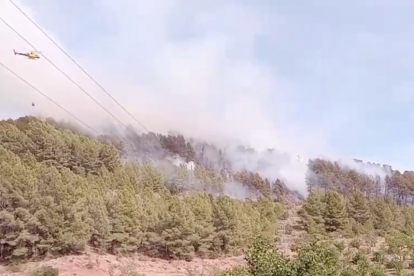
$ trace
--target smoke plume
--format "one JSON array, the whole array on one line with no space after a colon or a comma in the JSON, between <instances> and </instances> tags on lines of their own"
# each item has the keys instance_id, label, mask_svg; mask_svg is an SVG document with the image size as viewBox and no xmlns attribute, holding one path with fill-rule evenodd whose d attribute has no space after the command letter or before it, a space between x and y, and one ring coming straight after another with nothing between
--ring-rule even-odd
<instances>
[{"instance_id":1,"label":"smoke plume","mask_svg":"<svg viewBox=\"0 0 414 276\"><path fill-rule=\"evenodd\" d=\"M307 171L307 159L321 154L335 156L327 142L316 126L304 125L292 119L297 111L294 100L290 95L291 84L271 66L258 58L256 44L259 39L272 37L271 14L258 6L232 1L217 2L205 0L195 1L178 0L165 1L121 0L113 1L82 2L75 9L64 1L41 1L34 6L26 0L15 2L64 48L110 93L138 120L133 119L85 75L7 1L0 3L1 16L42 53L42 58L36 61L13 55L13 48L24 53L33 49L4 24L0 24L0 60L5 65L99 133L117 133L125 136L132 141L135 135L144 132L141 125L153 132L166 134L169 130L175 130L197 141L206 141L216 145L231 162L232 169L257 172L272 180L283 179L290 189L306 194L305 176ZM31 114L37 116L52 117L74 123L75 119L7 71L0 68L0 115L5 118ZM246 193L230 182L226 192L242 198ZM149 151L158 153L157 159L167 158L154 140ZM214 163L220 160L216 152L206 150L205 155ZM74 81L69 80L45 59L50 60ZM129 151L135 151L144 145L129 144ZM253 150L240 150L239 145L243 145ZM351 164L365 171L361 164ZM78 86L82 87L90 96L85 95ZM146 154L142 151L140 158Z\"/></svg>"}]
</instances>

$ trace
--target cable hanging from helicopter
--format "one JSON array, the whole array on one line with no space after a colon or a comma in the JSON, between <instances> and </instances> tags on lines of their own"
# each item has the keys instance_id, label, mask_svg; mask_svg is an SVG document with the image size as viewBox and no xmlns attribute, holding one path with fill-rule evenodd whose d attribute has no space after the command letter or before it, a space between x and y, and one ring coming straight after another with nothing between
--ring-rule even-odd
<instances>
[{"instance_id":1,"label":"cable hanging from helicopter","mask_svg":"<svg viewBox=\"0 0 414 276\"><path fill-rule=\"evenodd\" d=\"M39 53L41 53L41 51L31 51L26 53L18 52L17 51L13 49L14 54L16 55L25 56L29 59L39 59L40 57ZM31 103L32 107L35 107L35 102L33 102Z\"/></svg>"}]
</instances>

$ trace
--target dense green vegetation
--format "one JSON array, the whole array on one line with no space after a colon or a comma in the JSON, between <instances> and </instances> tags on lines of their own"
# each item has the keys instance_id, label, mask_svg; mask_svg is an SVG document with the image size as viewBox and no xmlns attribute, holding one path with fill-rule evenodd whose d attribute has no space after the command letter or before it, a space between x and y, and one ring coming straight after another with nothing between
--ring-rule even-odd
<instances>
[{"instance_id":1,"label":"dense green vegetation","mask_svg":"<svg viewBox=\"0 0 414 276\"><path fill-rule=\"evenodd\" d=\"M379 199L367 200L360 191L349 198L345 198L335 191L329 190L325 192L320 191L311 193L299 212L301 219L301 226L305 229L291 246L294 255L289 256L284 252L276 250L272 241L262 237L256 237L246 255L248 266L244 268L236 268L221 274L227 276L246 276L250 275L261 276L372 276L399 275L414 275L414 208L410 206L399 206L393 201L389 199Z\"/></svg>"},{"instance_id":2,"label":"dense green vegetation","mask_svg":"<svg viewBox=\"0 0 414 276\"><path fill-rule=\"evenodd\" d=\"M272 275L277 276L322 275L366 275L379 276L389 272L407 274L414 266L414 173L393 171L391 167L374 165L388 176L368 175L339 163L318 159L310 161L307 182L310 193L299 210L300 224L292 224L284 204L297 194L287 189L289 184L277 179L273 181L246 169L238 170L232 165L229 153L210 144L185 138L181 135L160 135L152 133L140 135L130 131L123 137L107 135L96 138L86 136L53 120L41 120L31 117L0 122L0 261L5 262L16 262L42 258L49 255L80 253L88 245L98 250L111 253L140 253L166 259L191 259L197 256L208 258L240 254L258 233L246 255L249 267L230 270L226 275ZM284 233L295 233L299 235L291 245L294 255L288 256L274 249L273 244L280 232L278 228L279 220L285 220ZM227 196L228 187L245 192L242 200ZM250 155L256 154L251 148L237 147L239 153ZM184 162L194 163L194 170L189 170ZM273 149L266 154L275 154Z\"/></svg>"},{"instance_id":3,"label":"dense green vegetation","mask_svg":"<svg viewBox=\"0 0 414 276\"><path fill-rule=\"evenodd\" d=\"M283 213L283 206L267 197L261 197L256 201L244 201L234 200L222 194L213 195L202 192L183 195L177 191L177 184L187 180L208 187L212 186L214 191L220 191L223 181L218 174L198 164L193 175L183 166L171 166L175 171L168 173L174 175L174 183L167 183L165 176L155 162L138 163L133 161L122 164L116 147L111 143L106 143L77 134L51 121L43 121L27 117L14 121L4 121L0 123L0 209L0 260L13 261L38 258L51 254L64 254L80 252L88 245L113 253L140 252L151 256L170 259L190 259L195 256L216 257L225 254L239 254L256 232L264 233L272 239L276 234L277 218Z\"/></svg>"},{"instance_id":4,"label":"dense green vegetation","mask_svg":"<svg viewBox=\"0 0 414 276\"><path fill-rule=\"evenodd\" d=\"M250 275L263 276L267 275L280 276L349 276L414 275L414 207L410 205L402 205L388 197L382 197L369 199L360 191L344 196L332 189L312 191L299 210L300 222L296 227L301 231L297 240L290 245L294 256L288 256L282 252L274 249L273 243L265 238L257 237L246 255L248 268L237 268L222 274L229 276L245 276Z\"/></svg>"},{"instance_id":5,"label":"dense green vegetation","mask_svg":"<svg viewBox=\"0 0 414 276\"><path fill-rule=\"evenodd\" d=\"M414 263L413 259L414 249L412 238L397 233L385 239L387 241L378 248L376 248L368 241L353 240L347 248L343 242L336 242L332 240L315 240L310 238L295 249L295 257L290 257L274 249L271 242L258 236L253 242L251 248L247 251L246 258L248 266L233 269L223 273L221 275L232 276L246 276L250 275L263 276L267 275L278 276L359 276L414 275L412 271L414 267Z\"/></svg>"},{"instance_id":6,"label":"dense green vegetation","mask_svg":"<svg viewBox=\"0 0 414 276\"><path fill-rule=\"evenodd\" d=\"M379 264L370 262L364 253L356 252L341 252L340 247L328 242L311 242L296 249L296 258L289 258L281 253L273 249L269 241L258 236L254 241L246 256L248 264L247 268L236 268L222 274L224 276L247 276L251 275L260 276L353 276L385 276L387 271L384 267Z\"/></svg>"}]
</instances>

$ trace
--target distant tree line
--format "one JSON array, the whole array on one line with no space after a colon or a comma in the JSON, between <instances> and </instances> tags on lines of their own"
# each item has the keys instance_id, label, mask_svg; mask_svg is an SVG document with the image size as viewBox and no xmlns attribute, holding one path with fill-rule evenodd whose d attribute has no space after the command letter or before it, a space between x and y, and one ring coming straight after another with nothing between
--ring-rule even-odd
<instances>
[{"instance_id":1,"label":"distant tree line","mask_svg":"<svg viewBox=\"0 0 414 276\"><path fill-rule=\"evenodd\" d=\"M402 174L399 170L394 170L388 165L368 164L372 167L377 167L376 174L363 173L351 168L345 168L336 162L319 159L309 160L309 170L307 180L308 190L313 191L319 189L334 189L344 195L350 195L358 191L363 192L364 196L368 198L374 198L385 197L393 199L399 204L414 204L414 171L404 171ZM354 160L358 164L365 165L361 160Z\"/></svg>"}]
</instances>

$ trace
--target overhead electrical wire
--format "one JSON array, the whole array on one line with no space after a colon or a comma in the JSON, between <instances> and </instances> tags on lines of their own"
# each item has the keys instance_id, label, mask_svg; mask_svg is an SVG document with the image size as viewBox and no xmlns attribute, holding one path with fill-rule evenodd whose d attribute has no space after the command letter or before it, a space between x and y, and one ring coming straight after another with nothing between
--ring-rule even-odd
<instances>
[{"instance_id":1,"label":"overhead electrical wire","mask_svg":"<svg viewBox=\"0 0 414 276\"><path fill-rule=\"evenodd\" d=\"M67 113L75 119L84 126L90 130L95 133L99 133L98 132L94 130L94 129L84 122L79 118L68 110L66 109L58 103L41 91L22 77L9 68L7 66L0 62L0 66L1 66L12 74L18 78L23 82L29 86L38 93L50 101L58 107Z\"/></svg>"},{"instance_id":2,"label":"overhead electrical wire","mask_svg":"<svg viewBox=\"0 0 414 276\"><path fill-rule=\"evenodd\" d=\"M65 76L68 79L74 84L85 94L104 110L124 127L127 128L127 126L113 114L101 104L75 81L70 77L62 70L43 54L42 55L45 60L46 60ZM14 32L29 45L35 50L38 51L36 47L32 44L22 35L15 29L2 18L0 16L0 20L8 27Z\"/></svg>"},{"instance_id":3,"label":"overhead electrical wire","mask_svg":"<svg viewBox=\"0 0 414 276\"><path fill-rule=\"evenodd\" d=\"M60 46L36 23L16 4L11 0L8 1L25 16L29 21L47 37L55 46L59 49L82 71L108 96L121 108L136 122L145 130L148 132L151 132L137 119L136 119L134 115L130 112L117 100L98 82L85 70Z\"/></svg>"}]
</instances>

